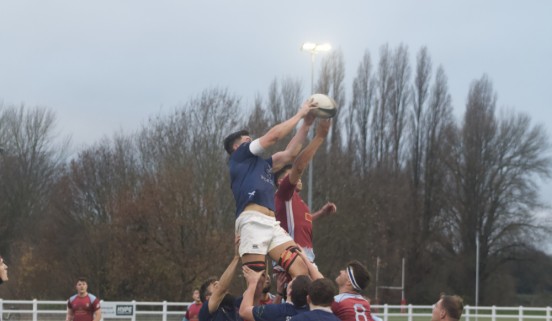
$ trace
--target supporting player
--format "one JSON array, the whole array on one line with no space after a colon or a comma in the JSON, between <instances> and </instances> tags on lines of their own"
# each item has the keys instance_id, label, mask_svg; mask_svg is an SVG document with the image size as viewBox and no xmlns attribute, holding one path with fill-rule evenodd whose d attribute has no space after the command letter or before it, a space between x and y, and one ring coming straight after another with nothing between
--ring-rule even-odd
<instances>
[{"instance_id":1,"label":"supporting player","mask_svg":"<svg viewBox=\"0 0 552 321\"><path fill-rule=\"evenodd\" d=\"M340 321L332 312L331 307L334 298L335 290L332 280L323 278L313 281L309 287L307 301L309 305L310 311L296 315L289 320L293 321Z\"/></svg>"},{"instance_id":2,"label":"supporting player","mask_svg":"<svg viewBox=\"0 0 552 321\"><path fill-rule=\"evenodd\" d=\"M442 295L440 299L434 306L432 313L431 321L456 321L460 320L464 307L462 298L456 295Z\"/></svg>"},{"instance_id":3,"label":"supporting player","mask_svg":"<svg viewBox=\"0 0 552 321\"><path fill-rule=\"evenodd\" d=\"M198 315L200 321L233 321L237 320L239 305L239 301L228 292L229 287L236 273L239 262L239 256L238 252L239 242L239 238L236 238L235 243L235 254L232 260L218 281L216 278L210 278L203 283L200 288L200 299L203 303Z\"/></svg>"},{"instance_id":4,"label":"supporting player","mask_svg":"<svg viewBox=\"0 0 552 321\"><path fill-rule=\"evenodd\" d=\"M274 211L274 188L273 173L286 164L292 162L299 152L310 127L314 120L314 116L308 114L317 105L311 100L305 102L296 114L289 119L273 127L265 135L253 141L246 130L233 133L226 137L224 141L225 150L230 154L228 165L230 172L231 186L236 203L236 222L235 227L236 233L241 239L239 252L243 264L257 271L265 270L265 258L267 254L293 276L307 273L306 268L302 261L295 261L297 255L295 242L279 225L275 218ZM303 124L284 151L276 153L267 159L262 159L259 155L291 132L302 118Z\"/></svg>"},{"instance_id":5,"label":"supporting player","mask_svg":"<svg viewBox=\"0 0 552 321\"><path fill-rule=\"evenodd\" d=\"M346 265L345 269L341 270L339 275L335 280L339 289L339 294L335 296L334 301L331 307L334 314L342 321L374 321L371 314L369 301L359 293L366 289L370 282L370 275L366 267L357 261L351 261Z\"/></svg>"},{"instance_id":6,"label":"supporting player","mask_svg":"<svg viewBox=\"0 0 552 321\"><path fill-rule=\"evenodd\" d=\"M305 275L300 275L290 282L287 291L292 304L288 303L280 303L254 306L255 298L254 298L256 287L260 279L263 272L254 271L247 266L243 266L244 277L247 281L248 287L244 293L243 298L239 311L240 317L245 320L256 321L287 321L291 317L304 312L308 311L307 298L308 287L311 282L311 278Z\"/></svg>"}]
</instances>

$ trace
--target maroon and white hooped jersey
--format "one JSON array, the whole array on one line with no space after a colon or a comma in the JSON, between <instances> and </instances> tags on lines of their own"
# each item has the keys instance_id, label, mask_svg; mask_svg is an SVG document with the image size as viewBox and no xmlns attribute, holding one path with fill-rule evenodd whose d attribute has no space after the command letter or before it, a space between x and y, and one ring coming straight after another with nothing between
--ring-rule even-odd
<instances>
[{"instance_id":1,"label":"maroon and white hooped jersey","mask_svg":"<svg viewBox=\"0 0 552 321\"><path fill-rule=\"evenodd\" d=\"M295 192L296 186L290 183L289 179L289 175L287 175L280 184L275 195L275 200L276 218L280 223L281 227L286 230L297 244L304 248L313 248L312 237L312 217L308 206L301 198L299 194Z\"/></svg>"},{"instance_id":2,"label":"maroon and white hooped jersey","mask_svg":"<svg viewBox=\"0 0 552 321\"><path fill-rule=\"evenodd\" d=\"M370 306L369 301L365 299L362 295L358 294L347 293L343 293L335 296L331 308L333 313L342 321L374 321L371 315Z\"/></svg>"}]
</instances>

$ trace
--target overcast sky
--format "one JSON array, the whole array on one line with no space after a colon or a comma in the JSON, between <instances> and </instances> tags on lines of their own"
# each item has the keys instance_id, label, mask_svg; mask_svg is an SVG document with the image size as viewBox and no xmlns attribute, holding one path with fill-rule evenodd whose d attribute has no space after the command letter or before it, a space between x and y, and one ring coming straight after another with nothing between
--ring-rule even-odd
<instances>
[{"instance_id":1,"label":"overcast sky","mask_svg":"<svg viewBox=\"0 0 552 321\"><path fill-rule=\"evenodd\" d=\"M394 48L402 43L408 46L413 65L417 51L423 46L427 46L435 67L440 64L446 69L456 116L462 115L470 82L486 73L494 84L499 106L529 114L535 123L543 124L551 136L552 120L552 1L464 0L460 1L430 0L341 1L311 0L247 1L171 0L0 0L0 100L4 105L21 104L50 107L57 113L59 131L65 135L71 135L76 149L117 132L132 133L150 116L169 111L205 89L216 87L227 88L243 98L244 103L250 105L257 93L266 94L271 80L290 77L304 81L306 89L310 87L310 57L298 49L304 41L327 42L344 53L347 95L350 95L352 79L366 49L376 63L380 46L387 44ZM552 200L552 182L543 183L542 198Z\"/></svg>"}]
</instances>

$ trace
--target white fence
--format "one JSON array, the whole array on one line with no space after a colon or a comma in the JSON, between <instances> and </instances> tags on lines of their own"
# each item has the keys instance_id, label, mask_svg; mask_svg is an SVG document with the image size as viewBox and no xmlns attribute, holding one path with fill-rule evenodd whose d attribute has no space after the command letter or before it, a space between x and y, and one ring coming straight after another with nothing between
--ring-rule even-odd
<instances>
[{"instance_id":1,"label":"white fence","mask_svg":"<svg viewBox=\"0 0 552 321\"><path fill-rule=\"evenodd\" d=\"M104 321L113 320L122 321L122 319L134 321L181 321L189 302L144 302L130 301L124 302L102 301ZM64 321L66 314L66 301L54 301L32 300L25 301L5 300L0 299L0 321ZM466 306L462 317L463 321L518 321L529 320L552 321L552 307L539 308L518 306L520 307L478 307ZM431 319L432 306L408 305L404 306L396 305L372 305L372 313L387 321L427 321Z\"/></svg>"}]
</instances>

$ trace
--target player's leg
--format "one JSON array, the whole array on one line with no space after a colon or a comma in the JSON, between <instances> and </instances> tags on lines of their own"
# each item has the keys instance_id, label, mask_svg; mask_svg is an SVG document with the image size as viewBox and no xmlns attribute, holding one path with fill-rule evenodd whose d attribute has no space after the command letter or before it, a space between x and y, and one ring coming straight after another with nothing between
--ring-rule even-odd
<instances>
[{"instance_id":1,"label":"player's leg","mask_svg":"<svg viewBox=\"0 0 552 321\"><path fill-rule=\"evenodd\" d=\"M269 252L269 256L287 271L287 272L293 278L299 275L308 275L308 271L307 267L296 251L298 251L297 245L292 239L283 243L272 248Z\"/></svg>"},{"instance_id":2,"label":"player's leg","mask_svg":"<svg viewBox=\"0 0 552 321\"><path fill-rule=\"evenodd\" d=\"M236 221L236 234L240 236L239 253L241 258L242 264L247 266L256 271L263 271L266 267L265 258L268 251L268 245L270 242L270 232L273 228L264 222L265 221L264 214L252 212L243 212Z\"/></svg>"}]
</instances>

